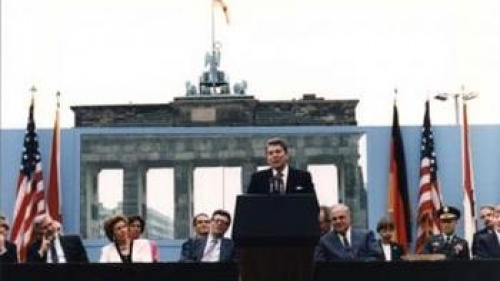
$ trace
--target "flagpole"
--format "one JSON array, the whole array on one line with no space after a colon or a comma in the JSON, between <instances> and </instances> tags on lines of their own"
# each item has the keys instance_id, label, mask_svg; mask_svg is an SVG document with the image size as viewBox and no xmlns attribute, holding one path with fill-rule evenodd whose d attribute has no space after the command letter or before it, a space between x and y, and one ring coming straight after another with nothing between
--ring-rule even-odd
<instances>
[{"instance_id":1,"label":"flagpole","mask_svg":"<svg viewBox=\"0 0 500 281\"><path fill-rule=\"evenodd\" d=\"M215 6L213 2L215 0L210 0L211 2L211 41L212 55L215 51L215 10L214 6Z\"/></svg>"},{"instance_id":2,"label":"flagpole","mask_svg":"<svg viewBox=\"0 0 500 281\"><path fill-rule=\"evenodd\" d=\"M461 128L461 147L462 179L463 206L464 210L464 237L469 243L470 246L472 243L473 236L476 230L476 222L475 189L473 171L473 164L470 143L470 136L467 106L467 102L477 97L477 93L465 93L464 87L462 85L462 90L461 97L463 122Z\"/></svg>"},{"instance_id":3,"label":"flagpole","mask_svg":"<svg viewBox=\"0 0 500 281\"><path fill-rule=\"evenodd\" d=\"M35 86L33 85L29 90L31 93L31 99L34 100L35 92L36 94L37 90Z\"/></svg>"}]
</instances>

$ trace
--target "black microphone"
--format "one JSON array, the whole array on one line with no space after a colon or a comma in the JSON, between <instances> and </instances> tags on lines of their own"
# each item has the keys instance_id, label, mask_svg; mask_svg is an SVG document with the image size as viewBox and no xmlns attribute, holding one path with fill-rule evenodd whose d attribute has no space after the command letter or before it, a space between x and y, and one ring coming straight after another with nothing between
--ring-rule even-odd
<instances>
[{"instance_id":1,"label":"black microphone","mask_svg":"<svg viewBox=\"0 0 500 281\"><path fill-rule=\"evenodd\" d=\"M270 178L269 179L269 193L272 194L279 194L279 178L275 176L274 176Z\"/></svg>"}]
</instances>

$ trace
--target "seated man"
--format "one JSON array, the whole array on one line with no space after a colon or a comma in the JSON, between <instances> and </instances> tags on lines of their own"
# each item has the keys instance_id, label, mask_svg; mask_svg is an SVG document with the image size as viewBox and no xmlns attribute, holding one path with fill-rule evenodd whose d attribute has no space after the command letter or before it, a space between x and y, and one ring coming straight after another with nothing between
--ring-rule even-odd
<instances>
[{"instance_id":1,"label":"seated man","mask_svg":"<svg viewBox=\"0 0 500 281\"><path fill-rule=\"evenodd\" d=\"M322 236L329 232L331 229L330 209L328 206L320 206L319 213L320 237L321 236Z\"/></svg>"},{"instance_id":2,"label":"seated man","mask_svg":"<svg viewBox=\"0 0 500 281\"><path fill-rule=\"evenodd\" d=\"M377 244L374 233L368 230L355 229L351 228L351 216L349 207L344 204L338 204L331 207L331 217L333 230L321 237L315 249L314 257L315 261L357 260L382 260L382 250Z\"/></svg>"},{"instance_id":3,"label":"seated man","mask_svg":"<svg viewBox=\"0 0 500 281\"><path fill-rule=\"evenodd\" d=\"M17 246L13 243L8 240L8 235L9 225L6 218L2 215L1 217L0 215L0 264L3 263L16 263L18 262L17 251Z\"/></svg>"},{"instance_id":4,"label":"seated man","mask_svg":"<svg viewBox=\"0 0 500 281\"><path fill-rule=\"evenodd\" d=\"M472 244L472 251L473 257L477 257L477 248L478 238L483 235L490 233L493 233L495 230L495 207L491 205L484 205L486 206L481 206L479 210L480 219L482 222L484 226L483 228L475 232L473 237Z\"/></svg>"},{"instance_id":5,"label":"seated man","mask_svg":"<svg viewBox=\"0 0 500 281\"><path fill-rule=\"evenodd\" d=\"M195 232L193 237L189 237L186 241L183 242L181 249L181 256L187 256L189 251L192 246L192 244L197 238L206 237L210 231L210 225L211 221L209 217L206 213L198 213L193 217L192 224L194 231Z\"/></svg>"},{"instance_id":6,"label":"seated man","mask_svg":"<svg viewBox=\"0 0 500 281\"><path fill-rule=\"evenodd\" d=\"M223 237L230 225L231 221L231 215L226 210L215 210L212 215L210 227L210 233L205 237L201 237L194 239L188 248L182 251L180 261L209 262L229 262L236 261L236 257L234 243L231 239Z\"/></svg>"},{"instance_id":7,"label":"seated man","mask_svg":"<svg viewBox=\"0 0 500 281\"><path fill-rule=\"evenodd\" d=\"M492 224L492 231L484 234L477 237L477 245L475 254L475 258L480 259L500 259L500 206L497 206L493 215Z\"/></svg>"},{"instance_id":8,"label":"seated man","mask_svg":"<svg viewBox=\"0 0 500 281\"><path fill-rule=\"evenodd\" d=\"M37 236L37 240L28 247L27 262L42 263L87 263L89 262L87 254L81 239L78 235L62 235L60 223L51 219L48 215L45 215L34 222L34 230Z\"/></svg>"},{"instance_id":9,"label":"seated man","mask_svg":"<svg viewBox=\"0 0 500 281\"><path fill-rule=\"evenodd\" d=\"M441 254L445 255L447 260L469 260L470 256L468 244L466 240L457 236L455 233L457 222L460 217L460 211L454 207L448 206L444 206L436 212L440 222L441 230L442 234L431 236L425 244L423 254Z\"/></svg>"}]
</instances>

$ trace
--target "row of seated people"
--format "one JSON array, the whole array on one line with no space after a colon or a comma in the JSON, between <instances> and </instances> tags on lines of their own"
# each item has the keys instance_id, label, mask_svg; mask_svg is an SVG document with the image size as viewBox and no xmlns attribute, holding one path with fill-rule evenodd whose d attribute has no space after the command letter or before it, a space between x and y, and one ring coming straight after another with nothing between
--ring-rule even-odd
<instances>
[{"instance_id":1,"label":"row of seated people","mask_svg":"<svg viewBox=\"0 0 500 281\"><path fill-rule=\"evenodd\" d=\"M145 220L139 215L128 217L121 215L112 215L104 223L104 232L110 242L101 248L99 262L104 263L160 262L159 247L155 241L141 238L145 228ZM226 210L215 210L210 218L205 213L197 215L193 220L196 235L183 243L180 261L185 262L228 262L236 260L233 240L224 237L231 223L231 216ZM33 229L36 234L36 239L28 248L25 262L34 263L88 263L89 259L79 235L63 235L61 224L45 215L35 219ZM18 263L18 254L16 245L7 239L7 233L10 228L5 217L0 217L0 263Z\"/></svg>"},{"instance_id":2,"label":"row of seated people","mask_svg":"<svg viewBox=\"0 0 500 281\"><path fill-rule=\"evenodd\" d=\"M314 257L315 261L356 260L401 260L408 251L402 246L392 241L394 230L394 223L384 217L378 222L376 230L380 237L376 239L373 231L351 227L351 217L349 207L343 204L336 204L330 208L323 206L320 209L319 219L321 231L321 237L315 249ZM182 245L179 262L222 262L237 261L238 253L232 240L225 235L231 223L231 216L226 210L215 210L210 218L206 213L197 214L193 219L194 236L186 240ZM102 247L99 262L129 263L136 262L160 262L158 246L155 241L141 238L145 228L145 222L141 216L113 215L104 222L104 231L110 243ZM60 223L45 216L35 222L34 229L37 235L35 242L28 248L27 262L46 262L50 263L73 262L89 262L84 246L78 235L62 235ZM469 248L467 241L457 236L455 232L460 213L457 208L446 206L438 211L441 229L441 234L430 237L425 245L423 253L432 254L441 254L447 259L470 259ZM492 206L482 206L480 210L480 217L486 227L475 233L472 248L473 257L477 259L500 258L500 209ZM0 217L0 262L17 262L17 253L15 244L6 239L9 226L5 218Z\"/></svg>"},{"instance_id":3,"label":"row of seated people","mask_svg":"<svg viewBox=\"0 0 500 281\"><path fill-rule=\"evenodd\" d=\"M376 230L380 237L377 241L373 231L351 228L350 210L346 205L338 204L330 208L321 205L319 218L322 235L315 251L315 261L349 260L394 260L411 259L406 248L393 241L395 224L386 218L379 219ZM496 207L488 205L480 207L480 217L485 227L474 234L471 251L467 241L456 234L456 229L460 216L460 210L451 206L444 206L435 214L439 220L440 234L430 236L425 243L421 253L428 254L451 260L470 260L472 251L472 259L500 259L500 206Z\"/></svg>"}]
</instances>

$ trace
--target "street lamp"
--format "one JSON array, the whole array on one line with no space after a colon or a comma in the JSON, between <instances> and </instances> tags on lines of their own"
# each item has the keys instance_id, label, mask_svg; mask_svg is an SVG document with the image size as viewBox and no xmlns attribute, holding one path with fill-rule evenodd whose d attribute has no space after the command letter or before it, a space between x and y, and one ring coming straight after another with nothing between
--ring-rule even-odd
<instances>
[{"instance_id":1,"label":"street lamp","mask_svg":"<svg viewBox=\"0 0 500 281\"><path fill-rule=\"evenodd\" d=\"M460 125L460 99L458 98L461 98L462 102L466 103L468 101L474 99L478 97L479 93L475 92L468 92L467 94L462 86L462 92L460 93L439 93L434 96L435 99L441 101L446 101L450 98L454 98L455 110L455 121L456 125Z\"/></svg>"}]
</instances>

